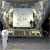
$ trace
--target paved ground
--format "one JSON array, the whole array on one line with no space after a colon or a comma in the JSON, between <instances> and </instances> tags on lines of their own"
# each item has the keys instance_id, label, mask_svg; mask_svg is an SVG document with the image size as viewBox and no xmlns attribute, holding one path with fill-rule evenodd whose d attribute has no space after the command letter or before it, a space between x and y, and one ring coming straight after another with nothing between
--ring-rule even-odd
<instances>
[{"instance_id":1,"label":"paved ground","mask_svg":"<svg viewBox=\"0 0 50 50\"><path fill-rule=\"evenodd\" d=\"M10 38L9 37L8 45L8 49L6 50L49 50L49 39L47 38L12 38L14 39ZM0 50L2 50L2 46L0 41Z\"/></svg>"}]
</instances>

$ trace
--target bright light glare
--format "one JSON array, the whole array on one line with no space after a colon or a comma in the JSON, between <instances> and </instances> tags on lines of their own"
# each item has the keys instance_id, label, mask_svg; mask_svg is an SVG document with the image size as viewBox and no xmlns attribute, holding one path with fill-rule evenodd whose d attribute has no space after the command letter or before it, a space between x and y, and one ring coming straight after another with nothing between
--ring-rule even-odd
<instances>
[{"instance_id":1,"label":"bright light glare","mask_svg":"<svg viewBox=\"0 0 50 50\"><path fill-rule=\"evenodd\" d=\"M4 10L4 6L6 1L2 1L2 7Z\"/></svg>"},{"instance_id":2,"label":"bright light glare","mask_svg":"<svg viewBox=\"0 0 50 50\"><path fill-rule=\"evenodd\" d=\"M13 10L14 9L10 9L9 13L11 13Z\"/></svg>"}]
</instances>

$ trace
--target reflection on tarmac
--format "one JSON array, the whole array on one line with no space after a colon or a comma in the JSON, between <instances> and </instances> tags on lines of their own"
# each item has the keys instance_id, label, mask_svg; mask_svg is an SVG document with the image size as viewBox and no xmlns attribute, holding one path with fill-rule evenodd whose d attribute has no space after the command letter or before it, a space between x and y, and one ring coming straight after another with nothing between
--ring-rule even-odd
<instances>
[{"instance_id":1,"label":"reflection on tarmac","mask_svg":"<svg viewBox=\"0 0 50 50\"><path fill-rule=\"evenodd\" d=\"M6 50L49 50L49 39L47 38L9 38L8 43L8 49ZM1 41L0 43L0 50L2 50Z\"/></svg>"}]
</instances>

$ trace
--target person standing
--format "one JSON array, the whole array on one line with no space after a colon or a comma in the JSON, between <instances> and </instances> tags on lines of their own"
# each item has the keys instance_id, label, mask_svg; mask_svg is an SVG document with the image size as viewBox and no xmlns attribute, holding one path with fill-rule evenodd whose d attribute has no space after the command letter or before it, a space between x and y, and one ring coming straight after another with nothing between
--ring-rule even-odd
<instances>
[{"instance_id":1,"label":"person standing","mask_svg":"<svg viewBox=\"0 0 50 50\"><path fill-rule=\"evenodd\" d=\"M31 29L33 26L33 22L34 21L30 20Z\"/></svg>"},{"instance_id":2,"label":"person standing","mask_svg":"<svg viewBox=\"0 0 50 50\"><path fill-rule=\"evenodd\" d=\"M8 30L4 28L2 31L1 36L2 42L3 50L7 50L7 44L8 34Z\"/></svg>"}]
</instances>

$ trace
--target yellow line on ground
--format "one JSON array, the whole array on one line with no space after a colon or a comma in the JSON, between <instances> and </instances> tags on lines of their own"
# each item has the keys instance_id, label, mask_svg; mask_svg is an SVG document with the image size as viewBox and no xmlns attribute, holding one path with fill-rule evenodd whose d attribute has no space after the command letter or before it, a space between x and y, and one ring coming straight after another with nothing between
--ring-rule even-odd
<instances>
[{"instance_id":1,"label":"yellow line on ground","mask_svg":"<svg viewBox=\"0 0 50 50\"><path fill-rule=\"evenodd\" d=\"M12 49L15 50L22 50L20 49Z\"/></svg>"},{"instance_id":2,"label":"yellow line on ground","mask_svg":"<svg viewBox=\"0 0 50 50\"><path fill-rule=\"evenodd\" d=\"M10 49L13 50L22 50L20 49ZM8 50L10 50L9 48Z\"/></svg>"}]
</instances>

